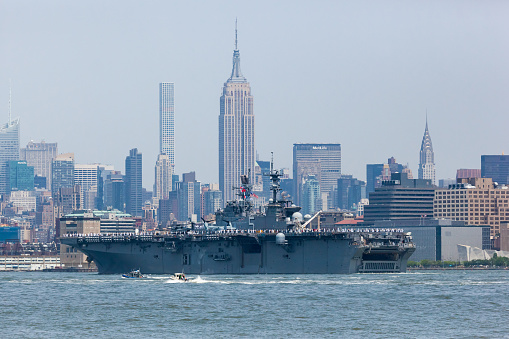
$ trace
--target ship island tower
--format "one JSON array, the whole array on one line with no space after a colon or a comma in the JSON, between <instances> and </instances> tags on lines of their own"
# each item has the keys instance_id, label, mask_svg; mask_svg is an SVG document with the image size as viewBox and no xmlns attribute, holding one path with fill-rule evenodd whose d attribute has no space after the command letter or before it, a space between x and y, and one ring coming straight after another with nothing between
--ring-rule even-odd
<instances>
[{"instance_id":1,"label":"ship island tower","mask_svg":"<svg viewBox=\"0 0 509 339\"><path fill-rule=\"evenodd\" d=\"M233 200L237 198L233 189L235 187L240 187L240 175L249 175L249 171L254 174L255 159L254 136L254 127L253 100L250 84L242 74L240 66L240 55L237 42L237 23L235 29L235 46L233 54L233 63L232 72L230 78L225 82L220 100L219 131L219 177L220 189L223 193L223 201Z\"/></svg>"},{"instance_id":2,"label":"ship island tower","mask_svg":"<svg viewBox=\"0 0 509 339\"><path fill-rule=\"evenodd\" d=\"M434 155L431 138L429 132L427 118L426 119L426 125L420 151L420 159L418 173L418 179L430 179L433 185L435 185L435 170Z\"/></svg>"}]
</instances>

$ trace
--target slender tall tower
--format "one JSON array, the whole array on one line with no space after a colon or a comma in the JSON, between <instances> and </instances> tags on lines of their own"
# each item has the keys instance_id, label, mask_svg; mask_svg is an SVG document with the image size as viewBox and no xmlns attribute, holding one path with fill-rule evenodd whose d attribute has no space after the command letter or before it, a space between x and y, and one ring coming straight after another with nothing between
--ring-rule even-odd
<instances>
[{"instance_id":1,"label":"slender tall tower","mask_svg":"<svg viewBox=\"0 0 509 339\"><path fill-rule=\"evenodd\" d=\"M254 173L255 160L253 98L251 91L250 85L242 74L240 66L240 55L237 43L237 26L235 29L235 47L233 55L233 64L231 76L224 84L223 91L220 101L219 130L219 175L220 189L223 193L223 201L225 202L236 198L233 187L240 187L240 176L249 174L249 170Z\"/></svg>"},{"instance_id":2,"label":"slender tall tower","mask_svg":"<svg viewBox=\"0 0 509 339\"><path fill-rule=\"evenodd\" d=\"M142 154L138 152L138 148L130 149L130 154L126 157L125 164L125 192L126 212L134 216L142 216L142 207L143 203L142 196Z\"/></svg>"},{"instance_id":3,"label":"slender tall tower","mask_svg":"<svg viewBox=\"0 0 509 339\"><path fill-rule=\"evenodd\" d=\"M418 179L431 179L433 185L435 185L435 170L434 155L431 138L429 133L428 126L427 117L426 120L426 125L420 151L420 160L418 174Z\"/></svg>"},{"instance_id":4,"label":"slender tall tower","mask_svg":"<svg viewBox=\"0 0 509 339\"><path fill-rule=\"evenodd\" d=\"M169 82L159 83L159 106L160 128L160 154L168 154L171 165L174 165L174 94L174 83Z\"/></svg>"},{"instance_id":5,"label":"slender tall tower","mask_svg":"<svg viewBox=\"0 0 509 339\"><path fill-rule=\"evenodd\" d=\"M19 160L20 153L19 144L19 118L12 120L11 115L11 94L9 97L9 118L8 122L0 126L0 194L4 194L8 192L8 165L9 161L14 161Z\"/></svg>"}]
</instances>

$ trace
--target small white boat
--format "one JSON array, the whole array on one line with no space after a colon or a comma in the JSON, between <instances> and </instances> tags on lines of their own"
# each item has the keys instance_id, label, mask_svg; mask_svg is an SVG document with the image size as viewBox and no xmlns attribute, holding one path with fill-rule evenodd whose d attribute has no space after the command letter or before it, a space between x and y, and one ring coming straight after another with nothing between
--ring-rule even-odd
<instances>
[{"instance_id":1,"label":"small white boat","mask_svg":"<svg viewBox=\"0 0 509 339\"><path fill-rule=\"evenodd\" d=\"M126 274L122 274L122 277L125 278L144 278L146 277L141 274L140 270L133 270Z\"/></svg>"},{"instance_id":2,"label":"small white boat","mask_svg":"<svg viewBox=\"0 0 509 339\"><path fill-rule=\"evenodd\" d=\"M175 274L171 277L169 278L172 280L187 282L188 280L184 273L173 273Z\"/></svg>"}]
</instances>

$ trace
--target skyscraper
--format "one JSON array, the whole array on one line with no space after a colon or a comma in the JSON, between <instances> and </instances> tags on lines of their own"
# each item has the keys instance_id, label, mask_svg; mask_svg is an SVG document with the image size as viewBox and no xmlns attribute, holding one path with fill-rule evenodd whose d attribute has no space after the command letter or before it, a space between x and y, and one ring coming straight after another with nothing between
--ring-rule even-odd
<instances>
[{"instance_id":1,"label":"skyscraper","mask_svg":"<svg viewBox=\"0 0 509 339\"><path fill-rule=\"evenodd\" d=\"M362 192L365 191L366 183L353 177L352 175L341 175L340 179L338 179L337 190L337 201L336 206L343 210L353 210L361 200L364 194L366 193Z\"/></svg>"},{"instance_id":2,"label":"skyscraper","mask_svg":"<svg viewBox=\"0 0 509 339\"><path fill-rule=\"evenodd\" d=\"M178 185L177 195L178 199L178 216L180 221L186 221L193 218L193 215L196 215L196 221L200 219L201 215L201 183L195 179L195 172L191 172L189 173L183 173L182 180Z\"/></svg>"},{"instance_id":3,"label":"skyscraper","mask_svg":"<svg viewBox=\"0 0 509 339\"><path fill-rule=\"evenodd\" d=\"M254 130L253 97L251 93L250 85L242 74L240 66L240 55L237 43L237 28L235 31L235 47L233 55L233 64L231 76L224 84L223 91L220 101L219 130L219 177L220 189L223 193L223 201L225 202L236 198L233 187L240 187L240 175L246 175L251 171L254 175L255 163Z\"/></svg>"},{"instance_id":4,"label":"skyscraper","mask_svg":"<svg viewBox=\"0 0 509 339\"><path fill-rule=\"evenodd\" d=\"M201 209L201 213L202 217L204 217L212 215L219 209L223 207L222 198L222 193L219 189L219 184L208 184L203 186L202 185L201 202L202 204Z\"/></svg>"},{"instance_id":5,"label":"skyscraper","mask_svg":"<svg viewBox=\"0 0 509 339\"><path fill-rule=\"evenodd\" d=\"M47 143L43 141L39 143L35 143L31 141L27 144L26 148L22 148L20 151L20 160L25 160L28 166L34 166L34 174L40 177L46 177L46 187L51 188L51 166L52 160L58 155L58 150L57 143Z\"/></svg>"},{"instance_id":6,"label":"skyscraper","mask_svg":"<svg viewBox=\"0 0 509 339\"><path fill-rule=\"evenodd\" d=\"M172 183L173 167L170 161L170 157L166 154L159 154L156 162L155 169L155 179L154 190L153 195L158 199L168 199L168 195L172 188Z\"/></svg>"},{"instance_id":7,"label":"skyscraper","mask_svg":"<svg viewBox=\"0 0 509 339\"><path fill-rule=\"evenodd\" d=\"M315 175L308 175L305 180L301 187L301 192L300 192L302 204L302 214L313 214L322 208L320 201L320 188L319 181L317 180Z\"/></svg>"},{"instance_id":8,"label":"skyscraper","mask_svg":"<svg viewBox=\"0 0 509 339\"><path fill-rule=\"evenodd\" d=\"M375 192L371 192L369 196L369 205L364 206L364 221L370 223L379 220L410 219L429 217L433 217L433 210L434 188L430 179L408 179L408 173L391 173L391 180L384 181L381 187L375 189Z\"/></svg>"},{"instance_id":9,"label":"skyscraper","mask_svg":"<svg viewBox=\"0 0 509 339\"><path fill-rule=\"evenodd\" d=\"M125 194L126 212L134 216L142 216L142 206L143 202L142 195L142 154L138 152L137 148L135 148L130 150L130 154L126 157L125 164Z\"/></svg>"},{"instance_id":10,"label":"skyscraper","mask_svg":"<svg viewBox=\"0 0 509 339\"><path fill-rule=\"evenodd\" d=\"M381 182L380 177L381 179L384 175L383 170L384 172L384 164L367 164L366 167L366 176L367 178L366 183L366 187L367 195L369 195L369 193L374 192L376 188L381 186ZM388 165L386 169L388 173L390 171Z\"/></svg>"},{"instance_id":11,"label":"skyscraper","mask_svg":"<svg viewBox=\"0 0 509 339\"><path fill-rule=\"evenodd\" d=\"M104 205L107 209L110 207L121 211L125 210L124 204L125 200L125 186L124 177L120 171L111 171L106 177L104 181Z\"/></svg>"},{"instance_id":12,"label":"skyscraper","mask_svg":"<svg viewBox=\"0 0 509 339\"><path fill-rule=\"evenodd\" d=\"M8 165L9 171L9 186L8 188L9 192L14 191L34 191L34 167L28 166L26 161L9 161Z\"/></svg>"},{"instance_id":13,"label":"skyscraper","mask_svg":"<svg viewBox=\"0 0 509 339\"><path fill-rule=\"evenodd\" d=\"M429 133L427 119L426 120L426 125L420 151L420 159L418 173L418 179L429 179L434 186L435 184L435 171L434 154L430 135Z\"/></svg>"},{"instance_id":14,"label":"skyscraper","mask_svg":"<svg viewBox=\"0 0 509 339\"><path fill-rule=\"evenodd\" d=\"M375 188L381 187L384 180L391 180L391 173L407 173L408 179L413 179L412 172L408 166L397 163L395 157L390 157L392 158L388 158L387 164L367 164L366 169L367 176L366 185L367 197L371 192L375 192Z\"/></svg>"},{"instance_id":15,"label":"skyscraper","mask_svg":"<svg viewBox=\"0 0 509 339\"><path fill-rule=\"evenodd\" d=\"M293 149L293 164L294 192L296 195L296 203L301 205L300 194L305 178L310 175L314 175L319 183L321 193L327 195L331 192L333 188L337 186L337 181L341 175L341 144L294 144ZM323 210L327 210L327 206L323 206Z\"/></svg>"},{"instance_id":16,"label":"skyscraper","mask_svg":"<svg viewBox=\"0 0 509 339\"><path fill-rule=\"evenodd\" d=\"M95 199L97 195L98 189L98 165L96 164L92 165L88 164L75 164L74 170L75 184L80 185L81 189L82 203L82 208L87 209L94 209L95 205Z\"/></svg>"},{"instance_id":17,"label":"skyscraper","mask_svg":"<svg viewBox=\"0 0 509 339\"><path fill-rule=\"evenodd\" d=\"M160 134L160 154L168 154L170 163L173 165L175 164L174 159L174 83L166 82L159 84L159 102Z\"/></svg>"},{"instance_id":18,"label":"skyscraper","mask_svg":"<svg viewBox=\"0 0 509 339\"><path fill-rule=\"evenodd\" d=\"M505 185L509 184L509 155L505 155L481 155L481 176L484 178L492 178L494 182Z\"/></svg>"},{"instance_id":19,"label":"skyscraper","mask_svg":"<svg viewBox=\"0 0 509 339\"><path fill-rule=\"evenodd\" d=\"M4 194L8 192L9 181L9 177L8 166L9 161L15 161L19 160L19 119L11 120L9 116L9 121L0 127L0 194Z\"/></svg>"},{"instance_id":20,"label":"skyscraper","mask_svg":"<svg viewBox=\"0 0 509 339\"><path fill-rule=\"evenodd\" d=\"M74 187L75 184L74 179L74 153L67 153L56 156L52 163L52 177L51 179L52 185L51 184L52 195L55 200L59 192L60 188L67 188Z\"/></svg>"}]
</instances>

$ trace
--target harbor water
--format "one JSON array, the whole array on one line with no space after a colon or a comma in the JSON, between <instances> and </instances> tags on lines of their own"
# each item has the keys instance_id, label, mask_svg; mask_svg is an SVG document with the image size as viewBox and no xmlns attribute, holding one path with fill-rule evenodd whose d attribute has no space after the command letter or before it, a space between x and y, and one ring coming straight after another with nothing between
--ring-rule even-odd
<instances>
[{"instance_id":1,"label":"harbor water","mask_svg":"<svg viewBox=\"0 0 509 339\"><path fill-rule=\"evenodd\" d=\"M0 318L2 325L2 337L44 338L53 337L144 337L151 338L184 337L262 337L285 338L289 337L402 338L463 338L467 337L490 338L509 338L509 325L506 318L509 313L509 271L502 270L456 271L419 271L397 274L307 275L287 275L191 276L191 281L186 283L171 280L169 276L149 276L145 279L125 279L118 275L99 275L95 273L0 272Z\"/></svg>"}]
</instances>

